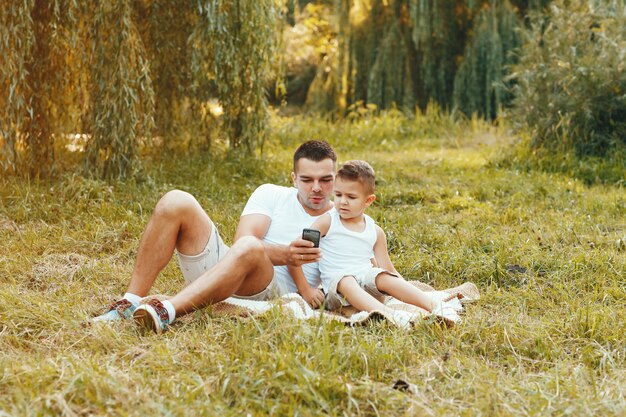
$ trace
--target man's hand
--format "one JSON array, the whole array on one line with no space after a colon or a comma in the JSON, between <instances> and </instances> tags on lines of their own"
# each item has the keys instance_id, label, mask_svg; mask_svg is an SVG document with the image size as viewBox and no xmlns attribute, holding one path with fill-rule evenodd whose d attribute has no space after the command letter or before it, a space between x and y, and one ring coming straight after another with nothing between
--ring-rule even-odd
<instances>
[{"instance_id":1,"label":"man's hand","mask_svg":"<svg viewBox=\"0 0 626 417\"><path fill-rule=\"evenodd\" d=\"M324 293L319 289L309 287L300 293L303 298L312 308L317 309L323 304L324 300Z\"/></svg>"},{"instance_id":2,"label":"man's hand","mask_svg":"<svg viewBox=\"0 0 626 417\"><path fill-rule=\"evenodd\" d=\"M299 238L289 243L287 264L293 266L300 266L304 264L320 261L321 256L321 252L319 248L315 248L313 242Z\"/></svg>"}]
</instances>

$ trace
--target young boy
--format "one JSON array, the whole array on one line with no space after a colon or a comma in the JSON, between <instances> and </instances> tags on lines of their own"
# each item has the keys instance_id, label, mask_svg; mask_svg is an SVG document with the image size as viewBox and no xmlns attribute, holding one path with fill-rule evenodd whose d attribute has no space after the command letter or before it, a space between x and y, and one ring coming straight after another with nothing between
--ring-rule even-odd
<instances>
[{"instance_id":1,"label":"young boy","mask_svg":"<svg viewBox=\"0 0 626 417\"><path fill-rule=\"evenodd\" d=\"M385 296L389 295L403 302L417 306L441 316L447 321L455 322L459 320L456 310L460 308L460 303L446 303L441 300L441 294L428 294L405 280L397 271L390 260L384 231L363 211L375 201L374 189L375 179L374 169L366 162L356 160L345 163L337 172L334 193L335 208L323 215L314 222L311 228L319 230L322 237L320 244L322 255L319 266L323 288L327 295L326 302L328 310L332 310L348 304L362 311L383 311L397 324L405 328L416 315L405 311L395 310L382 303ZM307 302L311 303L307 297L313 290L309 285L299 267L288 268L299 290Z\"/></svg>"}]
</instances>

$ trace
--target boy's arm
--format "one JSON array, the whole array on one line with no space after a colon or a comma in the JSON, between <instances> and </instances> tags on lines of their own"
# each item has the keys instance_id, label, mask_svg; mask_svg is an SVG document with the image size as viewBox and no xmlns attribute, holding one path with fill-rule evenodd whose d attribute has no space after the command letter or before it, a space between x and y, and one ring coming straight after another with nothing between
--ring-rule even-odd
<instances>
[{"instance_id":1,"label":"boy's arm","mask_svg":"<svg viewBox=\"0 0 626 417\"><path fill-rule=\"evenodd\" d=\"M324 300L324 296L323 292L316 288L312 288L309 284L300 266L293 266L289 265L288 268L290 274L300 294L311 307L315 308L320 307ZM322 236L326 234L330 225L330 216L326 215L323 215L315 221L309 228L319 230Z\"/></svg>"},{"instance_id":2,"label":"boy's arm","mask_svg":"<svg viewBox=\"0 0 626 417\"><path fill-rule=\"evenodd\" d=\"M387 248L387 243L386 236L383 230L376 224L377 239L374 248L375 261L378 267L385 270L401 276L395 268L389 256Z\"/></svg>"},{"instance_id":3,"label":"boy's arm","mask_svg":"<svg viewBox=\"0 0 626 417\"><path fill-rule=\"evenodd\" d=\"M295 283L299 293L302 297L312 308L316 308L320 307L324 300L324 296L323 292L316 288L312 288L309 284L302 270L302 267L288 266L288 269L291 276Z\"/></svg>"}]
</instances>

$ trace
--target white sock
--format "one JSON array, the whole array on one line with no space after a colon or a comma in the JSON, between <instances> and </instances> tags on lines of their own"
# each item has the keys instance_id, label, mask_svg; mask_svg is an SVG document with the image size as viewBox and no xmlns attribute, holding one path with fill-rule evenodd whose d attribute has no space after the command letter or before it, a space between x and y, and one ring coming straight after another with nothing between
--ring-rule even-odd
<instances>
[{"instance_id":1,"label":"white sock","mask_svg":"<svg viewBox=\"0 0 626 417\"><path fill-rule=\"evenodd\" d=\"M123 298L128 300L134 307L138 306L142 298L142 297L139 296L128 292L124 294Z\"/></svg>"},{"instance_id":2,"label":"white sock","mask_svg":"<svg viewBox=\"0 0 626 417\"><path fill-rule=\"evenodd\" d=\"M165 301L162 301L163 306L165 307L168 313L169 319L169 323L172 324L176 316L176 312L174 307L172 303L168 300L163 300Z\"/></svg>"}]
</instances>

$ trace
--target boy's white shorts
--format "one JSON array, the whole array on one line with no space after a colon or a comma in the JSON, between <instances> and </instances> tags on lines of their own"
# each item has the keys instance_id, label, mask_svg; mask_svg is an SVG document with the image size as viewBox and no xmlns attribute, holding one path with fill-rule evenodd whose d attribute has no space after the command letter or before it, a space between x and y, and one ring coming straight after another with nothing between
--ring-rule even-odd
<instances>
[{"instance_id":1,"label":"boy's white shorts","mask_svg":"<svg viewBox=\"0 0 626 417\"><path fill-rule=\"evenodd\" d=\"M194 281L201 275L220 261L225 256L229 249L222 239L215 224L211 221L212 232L208 242L204 249L199 254L193 255L186 255L176 251L180 269L187 285ZM259 300L264 301L276 297L279 292L277 282L274 276L272 280L264 290L256 294L249 296L245 296L233 295L233 297L254 300Z\"/></svg>"},{"instance_id":2,"label":"boy's white shorts","mask_svg":"<svg viewBox=\"0 0 626 417\"><path fill-rule=\"evenodd\" d=\"M376 285L376 277L382 273L386 273L393 276L398 277L398 275L383 269L373 267L361 276L345 274L339 276L332 280L329 286L325 301L326 309L329 310L335 310L341 307L350 305L346 299L337 291L337 287L342 278L349 276L353 276L361 288L384 304L388 295L388 294L379 291Z\"/></svg>"}]
</instances>

